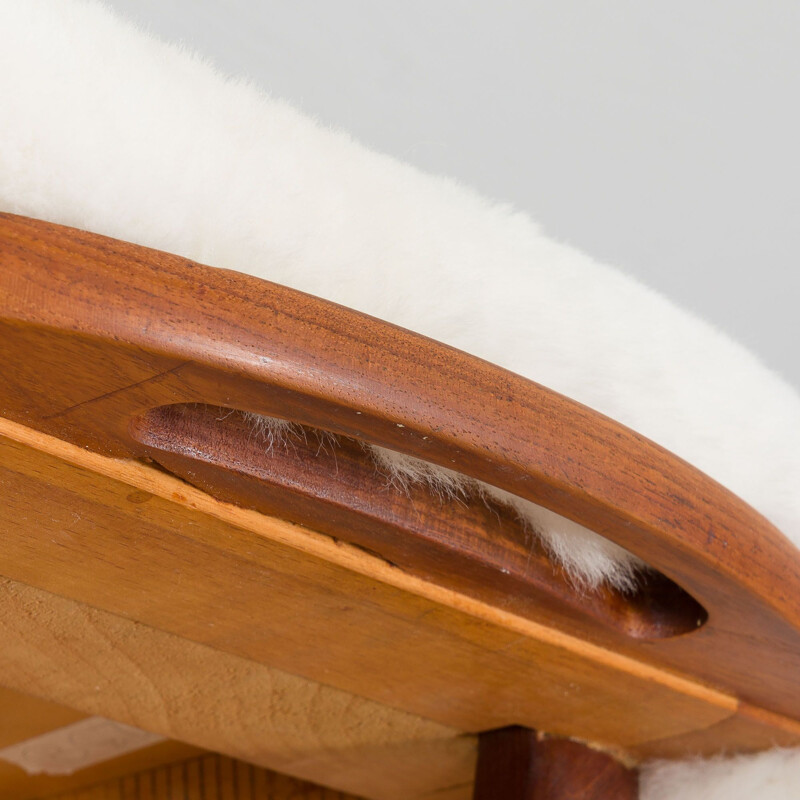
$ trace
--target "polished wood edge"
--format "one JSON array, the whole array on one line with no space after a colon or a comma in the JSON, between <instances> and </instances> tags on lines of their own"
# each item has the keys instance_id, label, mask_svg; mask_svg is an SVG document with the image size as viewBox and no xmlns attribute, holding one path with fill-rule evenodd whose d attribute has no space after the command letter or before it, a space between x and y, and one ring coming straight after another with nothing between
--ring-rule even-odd
<instances>
[{"instance_id":1,"label":"polished wood edge","mask_svg":"<svg viewBox=\"0 0 800 800\"><path fill-rule=\"evenodd\" d=\"M756 707L746 703L740 703L737 711L740 716L751 721L773 729L793 738L800 744L800 721Z\"/></svg>"}]
</instances>

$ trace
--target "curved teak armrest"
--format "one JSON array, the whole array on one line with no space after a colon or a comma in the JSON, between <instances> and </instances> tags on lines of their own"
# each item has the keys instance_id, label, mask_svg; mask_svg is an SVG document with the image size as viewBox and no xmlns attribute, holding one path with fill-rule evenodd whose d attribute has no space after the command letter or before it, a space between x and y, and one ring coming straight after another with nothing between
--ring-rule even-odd
<instances>
[{"instance_id":1,"label":"curved teak armrest","mask_svg":"<svg viewBox=\"0 0 800 800\"><path fill-rule=\"evenodd\" d=\"M108 455L157 458L176 471L187 451L163 446L156 439L177 432L176 415L193 403L272 416L401 451L504 488L578 522L630 550L688 592L708 611L708 623L688 634L638 642L625 624L614 624L614 601L604 624L569 616L563 603L530 603L529 612L647 662L671 667L731 691L751 703L800 718L800 696L796 691L800 662L800 556L781 534L745 503L672 454L600 414L514 374L426 338L303 293L237 273L202 266L171 255L68 228L9 215L0 215L0 352L7 376L0 390L0 413L16 421ZM197 483L212 489L220 471L199 476Z\"/></svg>"}]
</instances>

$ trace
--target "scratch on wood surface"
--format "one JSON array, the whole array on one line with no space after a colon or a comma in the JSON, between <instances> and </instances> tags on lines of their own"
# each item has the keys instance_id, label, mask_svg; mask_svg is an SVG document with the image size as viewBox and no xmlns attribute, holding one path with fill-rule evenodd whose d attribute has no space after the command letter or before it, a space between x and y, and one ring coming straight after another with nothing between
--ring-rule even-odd
<instances>
[{"instance_id":1,"label":"scratch on wood surface","mask_svg":"<svg viewBox=\"0 0 800 800\"><path fill-rule=\"evenodd\" d=\"M78 403L55 413L42 417L42 419L47 420L54 419L65 415L79 408L113 396L134 388L153 382L167 375L175 373L192 362L190 361L185 361L168 370L165 370L154 375L141 380Z\"/></svg>"}]
</instances>

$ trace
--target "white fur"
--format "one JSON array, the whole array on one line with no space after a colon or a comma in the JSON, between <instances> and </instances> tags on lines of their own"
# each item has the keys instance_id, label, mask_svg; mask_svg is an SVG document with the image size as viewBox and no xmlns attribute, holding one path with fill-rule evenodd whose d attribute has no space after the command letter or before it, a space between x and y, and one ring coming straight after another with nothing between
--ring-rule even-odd
<instances>
[{"instance_id":1,"label":"white fur","mask_svg":"<svg viewBox=\"0 0 800 800\"><path fill-rule=\"evenodd\" d=\"M748 500L798 543L800 537L800 402L796 393L739 345L633 280L566 245L547 239L526 215L485 200L450 180L432 177L361 147L344 133L328 130L244 83L224 79L192 55L145 36L94 3L62 0L0 0L0 208L64 223L181 254L201 262L250 272L348 305L442 340L523 374L627 424L684 457ZM644 798L784 798L800 796L797 752L777 752L751 759L650 766L644 773ZM510 499L580 579L626 581L626 555L585 530L533 505ZM457 477L380 451L376 456L399 479L435 480L442 491L458 491Z\"/></svg>"},{"instance_id":2,"label":"white fur","mask_svg":"<svg viewBox=\"0 0 800 800\"><path fill-rule=\"evenodd\" d=\"M679 762L654 762L644 765L641 772L640 800L798 800L800 796L800 749L786 750L777 749L762 754L729 758L698 759Z\"/></svg>"}]
</instances>

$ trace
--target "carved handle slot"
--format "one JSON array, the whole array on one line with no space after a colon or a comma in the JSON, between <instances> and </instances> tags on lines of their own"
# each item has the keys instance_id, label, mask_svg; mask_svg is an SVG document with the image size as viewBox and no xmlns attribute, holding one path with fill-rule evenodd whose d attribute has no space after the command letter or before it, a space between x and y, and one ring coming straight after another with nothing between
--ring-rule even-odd
<instances>
[{"instance_id":1,"label":"carved handle slot","mask_svg":"<svg viewBox=\"0 0 800 800\"><path fill-rule=\"evenodd\" d=\"M276 432L259 426L253 416L230 408L178 403L153 409L131 421L130 432L155 462L218 499L299 523L370 551L398 567L532 616L545 605L551 613L563 610L567 615L576 611L634 638L663 638L694 631L708 619L705 610L685 591L654 569L645 574L636 592L627 594L608 586L587 592L577 588L509 509L477 497L442 499L423 484L400 489L390 483L360 442L296 424Z\"/></svg>"}]
</instances>

